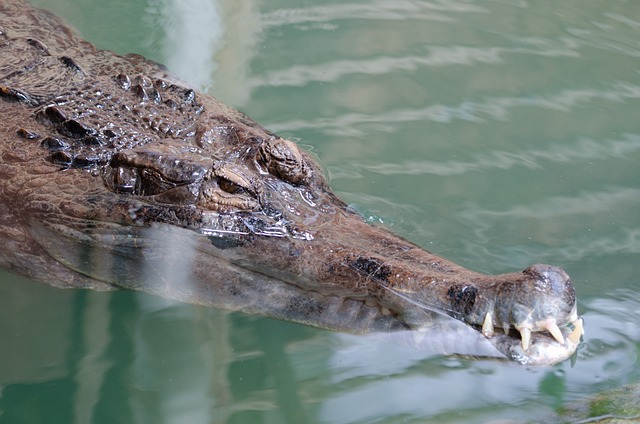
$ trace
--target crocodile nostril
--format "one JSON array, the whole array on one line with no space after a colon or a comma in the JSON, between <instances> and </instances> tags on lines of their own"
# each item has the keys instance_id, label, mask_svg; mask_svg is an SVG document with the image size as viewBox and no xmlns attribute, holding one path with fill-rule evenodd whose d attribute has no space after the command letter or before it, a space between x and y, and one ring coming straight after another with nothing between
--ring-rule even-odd
<instances>
[{"instance_id":1,"label":"crocodile nostril","mask_svg":"<svg viewBox=\"0 0 640 424\"><path fill-rule=\"evenodd\" d=\"M558 267L544 264L536 264L531 266L527 270L523 271L538 280L540 289L555 295L569 295L575 298L574 288L570 278L564 270Z\"/></svg>"},{"instance_id":2,"label":"crocodile nostril","mask_svg":"<svg viewBox=\"0 0 640 424\"><path fill-rule=\"evenodd\" d=\"M562 292L566 290L567 285L571 285L571 280L567 273L562 268L544 264L535 264L526 269L524 272L539 280L540 282L549 286L549 289L554 292Z\"/></svg>"}]
</instances>

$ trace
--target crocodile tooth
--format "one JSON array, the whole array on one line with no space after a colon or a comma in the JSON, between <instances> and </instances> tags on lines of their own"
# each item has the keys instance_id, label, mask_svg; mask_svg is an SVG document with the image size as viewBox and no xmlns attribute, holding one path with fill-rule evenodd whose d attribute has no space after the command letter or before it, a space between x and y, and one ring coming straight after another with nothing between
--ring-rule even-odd
<instances>
[{"instance_id":1,"label":"crocodile tooth","mask_svg":"<svg viewBox=\"0 0 640 424\"><path fill-rule=\"evenodd\" d=\"M581 337L584 333L583 325L583 321L581 317L574 322L574 329L571 334L567 336L571 343L576 344L579 342Z\"/></svg>"},{"instance_id":2,"label":"crocodile tooth","mask_svg":"<svg viewBox=\"0 0 640 424\"><path fill-rule=\"evenodd\" d=\"M519 330L522 338L522 347L524 351L526 351L530 345L531 332L531 328L524 327Z\"/></svg>"},{"instance_id":3,"label":"crocodile tooth","mask_svg":"<svg viewBox=\"0 0 640 424\"><path fill-rule=\"evenodd\" d=\"M487 312L482 326L482 333L485 337L489 338L493 336L494 334L494 330L493 321L491 316L489 312Z\"/></svg>"},{"instance_id":4,"label":"crocodile tooth","mask_svg":"<svg viewBox=\"0 0 640 424\"><path fill-rule=\"evenodd\" d=\"M549 320L546 325L546 327L549 332L559 343L564 345L564 338L561 331L554 320Z\"/></svg>"}]
</instances>

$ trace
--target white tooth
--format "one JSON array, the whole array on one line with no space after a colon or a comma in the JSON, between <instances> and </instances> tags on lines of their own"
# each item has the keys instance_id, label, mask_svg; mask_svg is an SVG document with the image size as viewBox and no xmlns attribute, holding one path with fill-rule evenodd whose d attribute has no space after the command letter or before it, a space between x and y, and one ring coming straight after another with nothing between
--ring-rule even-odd
<instances>
[{"instance_id":1,"label":"white tooth","mask_svg":"<svg viewBox=\"0 0 640 424\"><path fill-rule=\"evenodd\" d=\"M574 329L570 335L569 334L568 338L573 344L578 344L582 335L584 334L583 323L583 322L582 318L580 318L574 322Z\"/></svg>"},{"instance_id":2,"label":"white tooth","mask_svg":"<svg viewBox=\"0 0 640 424\"><path fill-rule=\"evenodd\" d=\"M492 318L489 312L487 312L482 326L482 333L485 337L489 338L493 336L494 334L494 328Z\"/></svg>"},{"instance_id":3,"label":"white tooth","mask_svg":"<svg viewBox=\"0 0 640 424\"><path fill-rule=\"evenodd\" d=\"M549 320L546 325L547 330L551 333L551 334L559 343L564 345L564 338L561 331L554 320Z\"/></svg>"},{"instance_id":4,"label":"white tooth","mask_svg":"<svg viewBox=\"0 0 640 424\"><path fill-rule=\"evenodd\" d=\"M531 329L529 328L524 327L519 330L521 335L522 341L522 347L524 351L526 351L530 345L531 331Z\"/></svg>"},{"instance_id":5,"label":"white tooth","mask_svg":"<svg viewBox=\"0 0 640 424\"><path fill-rule=\"evenodd\" d=\"M572 323L576 321L578 318L577 309L575 305L572 311L571 316L568 321Z\"/></svg>"}]
</instances>

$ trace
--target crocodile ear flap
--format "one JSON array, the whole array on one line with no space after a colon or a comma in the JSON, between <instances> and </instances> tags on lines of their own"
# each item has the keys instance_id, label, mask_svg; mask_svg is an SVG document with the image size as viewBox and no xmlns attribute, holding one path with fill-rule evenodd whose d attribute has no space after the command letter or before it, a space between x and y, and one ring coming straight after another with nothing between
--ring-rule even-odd
<instances>
[{"instance_id":1,"label":"crocodile ear flap","mask_svg":"<svg viewBox=\"0 0 640 424\"><path fill-rule=\"evenodd\" d=\"M266 168L269 173L278 177L284 181L295 185L306 183L309 178L311 170L305 157L294 142L280 138L270 138L261 144L257 157L258 162Z\"/></svg>"}]
</instances>

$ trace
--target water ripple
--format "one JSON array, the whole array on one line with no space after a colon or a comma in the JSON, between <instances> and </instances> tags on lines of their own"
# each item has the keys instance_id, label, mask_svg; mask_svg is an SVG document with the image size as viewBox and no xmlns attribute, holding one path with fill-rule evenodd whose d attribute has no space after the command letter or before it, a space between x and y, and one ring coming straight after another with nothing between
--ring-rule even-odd
<instances>
[{"instance_id":1,"label":"water ripple","mask_svg":"<svg viewBox=\"0 0 640 424\"><path fill-rule=\"evenodd\" d=\"M343 3L326 6L319 6L303 8L286 8L263 14L262 21L266 27L275 27L290 25L325 22L334 22L340 20L374 20L378 21L385 20L426 20L448 22L453 19L440 12L489 13L486 9L466 2L446 1L437 1L431 2L407 0L390 2L382 0L378 0L364 4L352 3Z\"/></svg>"},{"instance_id":2,"label":"water ripple","mask_svg":"<svg viewBox=\"0 0 640 424\"><path fill-rule=\"evenodd\" d=\"M339 60L310 65L295 65L283 69L265 72L261 75L253 77L249 83L252 87L304 86L311 82L334 82L345 76L353 74L382 75L398 72L414 71L421 67L438 67L456 65L471 65L481 63L502 63L502 56L509 54L523 54L550 57L575 57L580 56L569 42L562 44L540 44L531 48L525 47L491 47L481 48L456 45L444 46L429 46L427 56L407 55L399 57L378 56L374 58L358 60Z\"/></svg>"},{"instance_id":3,"label":"water ripple","mask_svg":"<svg viewBox=\"0 0 640 424\"><path fill-rule=\"evenodd\" d=\"M515 243L498 246L488 243L486 238L479 237L465 242L465 256L471 263L475 262L477 267L481 264L485 265L490 263L493 268L488 271L495 272L529 266L534 258L539 262L550 262L563 264L588 262L592 263L598 258L607 257L611 258L623 255L635 255L640 254L640 228L623 227L618 229L615 234L611 234L585 238L583 233L575 237L564 238L561 245L555 246L550 246L546 244L521 244Z\"/></svg>"},{"instance_id":4,"label":"water ripple","mask_svg":"<svg viewBox=\"0 0 640 424\"><path fill-rule=\"evenodd\" d=\"M473 204L467 204L464 210L458 213L459 218L474 236L470 238L466 248L470 257L491 258L494 263L512 267L514 261L525 265L533 258L551 258L555 261L579 261L602 256L640 253L640 228L634 227L632 222L624 225L621 221L614 229L609 226L603 227L601 216L613 216L621 211L636 211L640 205L640 189L633 187L611 187L600 191L585 191L573 196L561 196L549 197L526 204L522 204L503 210L494 210L482 209ZM512 243L504 243L499 247L492 244L490 234L495 234L495 227L503 228L527 228L537 233L535 237L539 244L529 240L526 245L521 245L517 239Z\"/></svg>"},{"instance_id":5,"label":"water ripple","mask_svg":"<svg viewBox=\"0 0 640 424\"><path fill-rule=\"evenodd\" d=\"M567 32L572 35L583 44L589 46L634 57L640 57L640 43L638 43L638 36L636 31L640 28L640 22L618 14L612 13L605 13L604 16L614 22L609 22L593 21L590 28L568 28ZM627 32L630 28L633 32Z\"/></svg>"},{"instance_id":6,"label":"water ripple","mask_svg":"<svg viewBox=\"0 0 640 424\"><path fill-rule=\"evenodd\" d=\"M515 108L530 107L568 112L573 108L585 105L598 100L619 103L629 99L635 99L640 98L640 86L632 83L620 81L612 84L609 89L579 89L563 90L554 95L547 95L512 97L502 97L490 98L484 102L464 102L454 106L436 104L424 108L398 109L379 114L349 113L337 116L307 120L302 119L270 123L270 129L276 132L287 131L306 130L310 129L320 131L329 135L344 136L364 135L366 131L360 130L357 126L368 126L375 125L379 129L386 128L390 131L394 130L392 124L429 121L447 123L457 120L480 123L490 120L504 121L508 120L510 110Z\"/></svg>"},{"instance_id":7,"label":"water ripple","mask_svg":"<svg viewBox=\"0 0 640 424\"><path fill-rule=\"evenodd\" d=\"M601 215L603 212L623 209L640 202L640 189L633 187L611 187L602 191L586 191L573 196L565 196L547 197L542 201L538 200L528 205L518 205L506 210L497 211L469 208L460 214L467 220L474 223L488 222L486 220L502 221L506 218L513 219L545 219L568 215L591 214Z\"/></svg>"},{"instance_id":8,"label":"water ripple","mask_svg":"<svg viewBox=\"0 0 640 424\"><path fill-rule=\"evenodd\" d=\"M469 172L490 169L500 169L504 170L516 167L522 167L530 169L541 169L546 162L572 163L576 161L595 160L605 160L611 158L622 158L632 153L640 150L640 134L624 134L621 138L606 140L581 139L573 143L555 144L549 146L544 149L531 149L518 152L510 152L502 150L496 150L477 154L470 161L454 161L430 160L408 161L400 163L360 164L353 164L354 167L385 175L427 175L448 176L459 175Z\"/></svg>"},{"instance_id":9,"label":"water ripple","mask_svg":"<svg viewBox=\"0 0 640 424\"><path fill-rule=\"evenodd\" d=\"M640 228L620 228L618 236L602 236L585 242L583 238L568 241L567 245L561 248L554 249L557 257L560 257L569 261L580 261L588 258L592 259L598 257L621 254L636 254L640 253Z\"/></svg>"}]
</instances>

